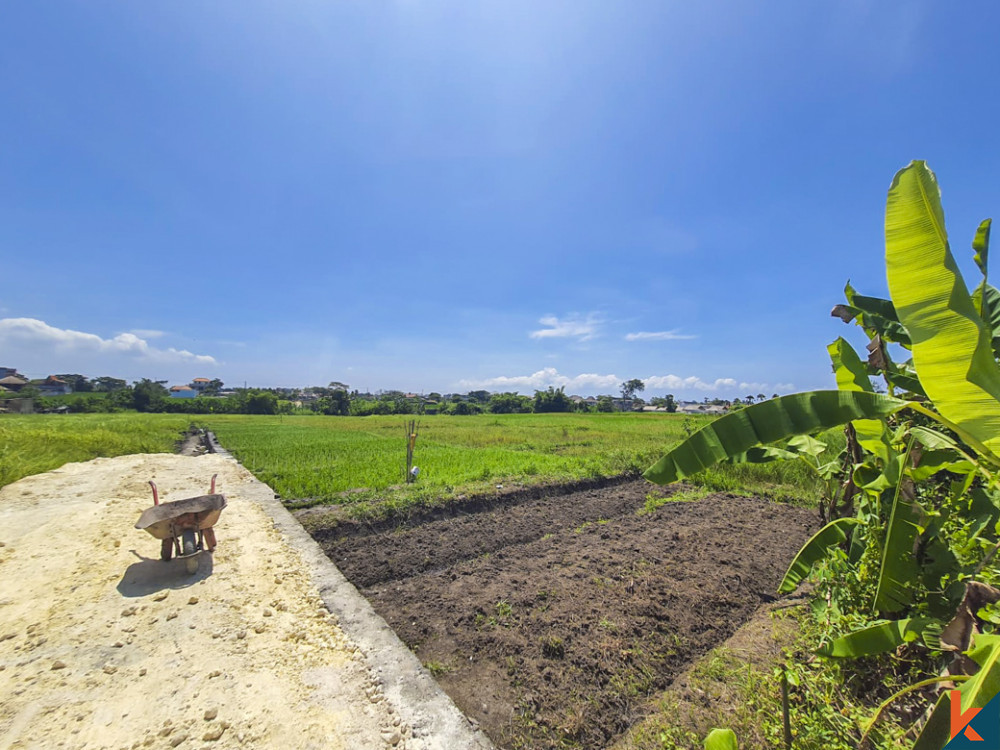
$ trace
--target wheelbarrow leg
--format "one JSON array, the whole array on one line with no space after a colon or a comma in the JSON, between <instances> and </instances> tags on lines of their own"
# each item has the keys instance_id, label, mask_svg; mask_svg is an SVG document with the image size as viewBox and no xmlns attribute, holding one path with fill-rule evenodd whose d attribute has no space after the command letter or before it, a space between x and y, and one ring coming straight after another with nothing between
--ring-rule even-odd
<instances>
[{"instance_id":1,"label":"wheelbarrow leg","mask_svg":"<svg viewBox=\"0 0 1000 750\"><path fill-rule=\"evenodd\" d=\"M161 541L161 547L160 556L162 561L170 561L173 555L173 538L166 538Z\"/></svg>"},{"instance_id":2,"label":"wheelbarrow leg","mask_svg":"<svg viewBox=\"0 0 1000 750\"><path fill-rule=\"evenodd\" d=\"M214 529L210 527L202 530L206 549L210 552L213 552L217 544Z\"/></svg>"}]
</instances>

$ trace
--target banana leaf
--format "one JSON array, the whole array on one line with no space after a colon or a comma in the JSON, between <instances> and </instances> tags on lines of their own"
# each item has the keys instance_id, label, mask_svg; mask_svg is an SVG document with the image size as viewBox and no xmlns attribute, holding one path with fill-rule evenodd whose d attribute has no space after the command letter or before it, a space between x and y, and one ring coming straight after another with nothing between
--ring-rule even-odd
<instances>
[{"instance_id":1,"label":"banana leaf","mask_svg":"<svg viewBox=\"0 0 1000 750\"><path fill-rule=\"evenodd\" d=\"M838 388L845 391L864 392L875 392L868 376L867 368L851 345L843 337L839 337L828 346L828 353L831 359ZM864 448L884 461L888 458L889 447L883 439L884 425L882 420L860 419L853 422L858 442Z\"/></svg>"},{"instance_id":2,"label":"banana leaf","mask_svg":"<svg viewBox=\"0 0 1000 750\"><path fill-rule=\"evenodd\" d=\"M919 482L945 470L958 474L966 474L975 470L975 465L967 460L963 460L958 452L950 449L927 451L922 454L918 466L910 470L910 476L914 481Z\"/></svg>"},{"instance_id":3,"label":"banana leaf","mask_svg":"<svg viewBox=\"0 0 1000 750\"><path fill-rule=\"evenodd\" d=\"M997 288L983 282L976 290L973 296L973 302L987 328L991 333L991 344L995 357L1000 357L1000 292Z\"/></svg>"},{"instance_id":4,"label":"banana leaf","mask_svg":"<svg viewBox=\"0 0 1000 750\"><path fill-rule=\"evenodd\" d=\"M902 611L912 603L913 595L912 586L919 578L919 566L914 556L915 541L920 531L918 524L920 517L916 504L906 497L903 489L908 481L901 477L896 480L894 497L887 526L875 601L875 609L890 613Z\"/></svg>"},{"instance_id":5,"label":"banana leaf","mask_svg":"<svg viewBox=\"0 0 1000 750\"><path fill-rule=\"evenodd\" d=\"M798 455L803 456L805 455L817 458L828 449L827 444L809 435L798 435L789 439L786 444L786 448Z\"/></svg>"},{"instance_id":6,"label":"banana leaf","mask_svg":"<svg viewBox=\"0 0 1000 750\"><path fill-rule=\"evenodd\" d=\"M756 464L770 463L775 461L784 460L793 460L799 458L799 454L795 452L778 447L772 446L755 446L747 451L724 459L726 463L733 464L751 463Z\"/></svg>"},{"instance_id":7,"label":"banana leaf","mask_svg":"<svg viewBox=\"0 0 1000 750\"><path fill-rule=\"evenodd\" d=\"M882 373L887 381L894 389L915 394L926 398L926 394L913 367L911 362L905 363L895 363L890 360L889 365Z\"/></svg>"},{"instance_id":8,"label":"banana leaf","mask_svg":"<svg viewBox=\"0 0 1000 750\"><path fill-rule=\"evenodd\" d=\"M985 219L979 225L972 243L972 247L975 252L974 259L983 276L983 281L986 282L987 278L988 256L989 242L991 226L991 219Z\"/></svg>"},{"instance_id":9,"label":"banana leaf","mask_svg":"<svg viewBox=\"0 0 1000 750\"><path fill-rule=\"evenodd\" d=\"M976 310L949 247L936 177L923 161L914 161L896 174L889 191L885 215L886 257L888 284L898 317L911 339L914 364L924 390L940 414L978 442L995 462L1000 445L1000 370L993 356L992 335Z\"/></svg>"},{"instance_id":10,"label":"banana leaf","mask_svg":"<svg viewBox=\"0 0 1000 750\"><path fill-rule=\"evenodd\" d=\"M757 464L769 463L780 460L804 459L805 455L816 458L828 449L828 445L808 435L799 435L788 440L783 447L773 446L756 446L741 454L728 457L725 461L730 464L752 463ZM818 461L808 463L819 471ZM838 467L840 462L834 462Z\"/></svg>"},{"instance_id":11,"label":"banana leaf","mask_svg":"<svg viewBox=\"0 0 1000 750\"><path fill-rule=\"evenodd\" d=\"M829 549L846 541L847 537L847 530L860 522L855 518L841 518L828 524L818 531L799 551L789 567L778 589L779 594L791 593L803 579L807 577L813 565L819 560L826 556Z\"/></svg>"},{"instance_id":12,"label":"banana leaf","mask_svg":"<svg viewBox=\"0 0 1000 750\"><path fill-rule=\"evenodd\" d=\"M736 734L730 729L726 729L714 728L707 736L704 742L704 750L739 750Z\"/></svg>"},{"instance_id":13,"label":"banana leaf","mask_svg":"<svg viewBox=\"0 0 1000 750\"><path fill-rule=\"evenodd\" d=\"M834 308L833 315L847 322L853 320L871 336L877 335L888 341L896 342L908 348L910 343L910 338L905 328L900 322L892 301L874 297L859 295L848 281L844 291L848 305L839 305Z\"/></svg>"},{"instance_id":14,"label":"banana leaf","mask_svg":"<svg viewBox=\"0 0 1000 750\"><path fill-rule=\"evenodd\" d=\"M973 708L982 708L1000 692L1000 636L977 633L973 635L973 648L967 652L968 656L980 666L979 672L960 685L958 691L962 697L959 712L963 713ZM949 693L945 692L940 698L914 745L914 750L942 750L951 740L950 731L950 717L951 709Z\"/></svg>"},{"instance_id":15,"label":"banana leaf","mask_svg":"<svg viewBox=\"0 0 1000 750\"><path fill-rule=\"evenodd\" d=\"M812 391L771 399L722 416L704 427L671 450L644 473L645 479L660 484L667 484L698 473L730 457L745 453L755 446L775 442L797 435L813 433L859 419L885 417L907 406L908 402L881 394L843 391Z\"/></svg>"},{"instance_id":16,"label":"banana leaf","mask_svg":"<svg viewBox=\"0 0 1000 750\"><path fill-rule=\"evenodd\" d=\"M937 450L950 449L961 452L960 445L949 436L935 429L922 426L914 426L910 429L910 433L916 441L929 450Z\"/></svg>"},{"instance_id":17,"label":"banana leaf","mask_svg":"<svg viewBox=\"0 0 1000 750\"><path fill-rule=\"evenodd\" d=\"M925 630L935 630L939 633L942 626L941 621L931 618L918 617L902 620L882 622L854 632L835 640L827 646L817 650L818 655L830 658L856 658L883 653L894 650L904 643L911 642L921 638Z\"/></svg>"}]
</instances>

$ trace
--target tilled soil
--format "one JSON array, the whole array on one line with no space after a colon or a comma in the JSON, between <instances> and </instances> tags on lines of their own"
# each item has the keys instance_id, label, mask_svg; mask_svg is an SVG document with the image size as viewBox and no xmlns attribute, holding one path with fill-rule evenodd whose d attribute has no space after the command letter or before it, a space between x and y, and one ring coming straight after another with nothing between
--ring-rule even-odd
<instances>
[{"instance_id":1,"label":"tilled soil","mask_svg":"<svg viewBox=\"0 0 1000 750\"><path fill-rule=\"evenodd\" d=\"M605 747L642 716L647 697L665 688L690 662L732 634L764 602L770 600L788 564L816 524L813 511L755 499L716 494L695 502L670 502L651 513L640 513L650 492L670 494L639 479L565 493L556 488L470 502L399 525L325 524L322 516L311 516L306 524L327 553L431 671L459 707L478 722L496 744L506 748Z\"/></svg>"}]
</instances>

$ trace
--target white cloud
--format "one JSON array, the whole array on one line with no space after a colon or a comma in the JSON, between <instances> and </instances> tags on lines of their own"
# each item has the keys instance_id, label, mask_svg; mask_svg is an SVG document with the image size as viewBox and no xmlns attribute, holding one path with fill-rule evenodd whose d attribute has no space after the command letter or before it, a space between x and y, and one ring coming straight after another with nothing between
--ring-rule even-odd
<instances>
[{"instance_id":1,"label":"white cloud","mask_svg":"<svg viewBox=\"0 0 1000 750\"><path fill-rule=\"evenodd\" d=\"M694 335L684 334L680 334L677 329L657 332L638 332L625 334L625 341L638 341L651 340L655 341L674 340L688 340L698 338Z\"/></svg>"},{"instance_id":2,"label":"white cloud","mask_svg":"<svg viewBox=\"0 0 1000 750\"><path fill-rule=\"evenodd\" d=\"M716 391L722 389L731 389L737 387L737 381L732 378L720 378L709 382L695 376L690 376L683 378L672 374L663 376L654 376L644 379L647 389L654 390L683 391L687 390L708 391Z\"/></svg>"},{"instance_id":3,"label":"white cloud","mask_svg":"<svg viewBox=\"0 0 1000 750\"><path fill-rule=\"evenodd\" d=\"M740 390L753 391L761 392L768 389L770 387L767 383L747 382L742 382L738 385Z\"/></svg>"},{"instance_id":4,"label":"white cloud","mask_svg":"<svg viewBox=\"0 0 1000 750\"><path fill-rule=\"evenodd\" d=\"M529 336L534 339L553 338L576 338L581 341L586 341L595 337L601 321L597 315L591 313L585 316L574 314L562 319L555 316L546 316L539 319L539 323L548 327L530 332Z\"/></svg>"},{"instance_id":5,"label":"white cloud","mask_svg":"<svg viewBox=\"0 0 1000 750\"><path fill-rule=\"evenodd\" d=\"M502 376L477 380L466 379L458 382L457 387L467 389L486 389L494 391L515 391L528 392L552 387L564 387L568 393L617 393L623 379L614 374L585 373L573 376L563 375L556 368L548 367L528 375ZM648 391L664 391L678 393L695 391L700 392L734 392L742 385L735 378L723 378L707 381L695 376L681 377L672 374L646 377L642 379Z\"/></svg>"},{"instance_id":6,"label":"white cloud","mask_svg":"<svg viewBox=\"0 0 1000 750\"><path fill-rule=\"evenodd\" d=\"M775 391L781 393L786 393L794 391L795 387L793 383L776 383L774 386Z\"/></svg>"},{"instance_id":7,"label":"white cloud","mask_svg":"<svg viewBox=\"0 0 1000 750\"><path fill-rule=\"evenodd\" d=\"M71 351L108 354L122 354L159 363L180 363L217 364L214 357L171 348L162 349L150 346L146 340L133 333L121 333L110 339L105 339L95 334L53 327L40 320L28 318L0 318L0 341L20 341L36 347L49 347L58 351Z\"/></svg>"},{"instance_id":8,"label":"white cloud","mask_svg":"<svg viewBox=\"0 0 1000 750\"><path fill-rule=\"evenodd\" d=\"M479 380L460 380L458 385L464 388L477 389L481 388L500 391L545 389L550 386L557 387L564 387L568 390L584 390L615 389L621 382L617 376L586 373L571 377L559 373L556 368L548 367L529 375L515 376L501 376Z\"/></svg>"},{"instance_id":9,"label":"white cloud","mask_svg":"<svg viewBox=\"0 0 1000 750\"><path fill-rule=\"evenodd\" d=\"M158 330L144 329L134 329L129 332L141 338L146 339L160 338L166 335L166 332Z\"/></svg>"}]
</instances>

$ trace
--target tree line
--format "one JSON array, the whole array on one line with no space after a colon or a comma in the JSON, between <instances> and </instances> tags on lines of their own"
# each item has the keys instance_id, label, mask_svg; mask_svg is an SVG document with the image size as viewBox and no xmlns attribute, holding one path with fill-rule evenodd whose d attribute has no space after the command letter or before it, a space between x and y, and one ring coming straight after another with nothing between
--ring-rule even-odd
<instances>
[{"instance_id":1,"label":"tree line","mask_svg":"<svg viewBox=\"0 0 1000 750\"><path fill-rule=\"evenodd\" d=\"M72 396L54 397L36 397L37 410L50 411L60 408L73 412L103 412L129 410L152 413L225 414L292 414L313 413L338 416L352 416L424 414L467 415L482 414L601 412L608 413L647 403L634 397L642 381L628 381L622 384L622 399L618 401L607 395L598 397L596 402L574 401L562 387L549 387L527 396L512 392L492 393L483 389L447 396L432 392L425 398L415 398L400 391L387 391L376 395L349 391L347 386L338 382L329 384L336 387L315 387L304 389L300 398L294 400L278 389L238 389L224 398L207 394L189 398L172 398L164 382L143 378L129 386L126 381L110 378L97 378L90 382L91 388L78 389ZM672 394L651 399L650 404L675 412L677 405ZM220 381L213 381L215 393L225 385ZM80 381L70 381L74 386Z\"/></svg>"}]
</instances>

